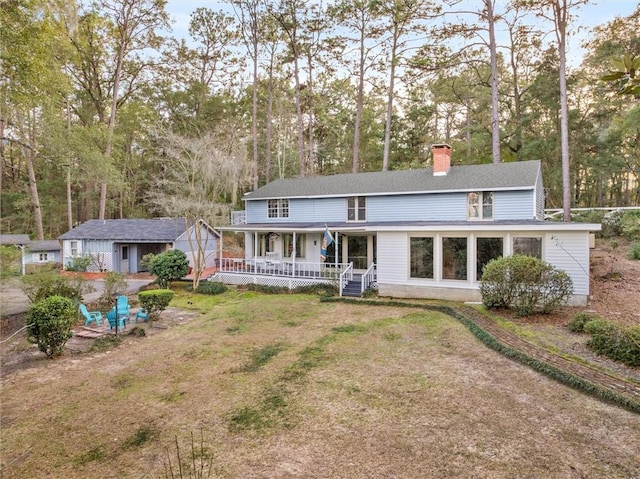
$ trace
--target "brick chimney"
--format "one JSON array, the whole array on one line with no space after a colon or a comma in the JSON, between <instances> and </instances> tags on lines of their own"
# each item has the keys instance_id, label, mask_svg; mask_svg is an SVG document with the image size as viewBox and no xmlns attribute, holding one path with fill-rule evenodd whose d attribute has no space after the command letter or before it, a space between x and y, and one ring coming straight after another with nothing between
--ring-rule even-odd
<instances>
[{"instance_id":1,"label":"brick chimney","mask_svg":"<svg viewBox=\"0 0 640 479\"><path fill-rule=\"evenodd\" d=\"M446 176L451 166L451 146L447 144L432 144L433 166L433 176Z\"/></svg>"}]
</instances>

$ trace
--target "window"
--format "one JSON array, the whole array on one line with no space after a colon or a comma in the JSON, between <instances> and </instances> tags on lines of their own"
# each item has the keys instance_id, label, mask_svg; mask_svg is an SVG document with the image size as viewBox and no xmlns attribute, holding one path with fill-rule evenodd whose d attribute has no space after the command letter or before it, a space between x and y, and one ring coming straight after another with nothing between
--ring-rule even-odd
<instances>
[{"instance_id":1,"label":"window","mask_svg":"<svg viewBox=\"0 0 640 479\"><path fill-rule=\"evenodd\" d=\"M39 261L42 262L47 262L48 260L48 253L44 252L45 253L39 253Z\"/></svg>"},{"instance_id":2,"label":"window","mask_svg":"<svg viewBox=\"0 0 640 479\"><path fill-rule=\"evenodd\" d=\"M542 238L538 237L514 237L513 242L513 254L518 254L527 255L542 259Z\"/></svg>"},{"instance_id":3,"label":"window","mask_svg":"<svg viewBox=\"0 0 640 479\"><path fill-rule=\"evenodd\" d=\"M410 277L415 278L424 278L433 279L434 275L433 261L434 241L432 237L412 237L410 240Z\"/></svg>"},{"instance_id":4,"label":"window","mask_svg":"<svg viewBox=\"0 0 640 479\"><path fill-rule=\"evenodd\" d=\"M443 279L462 280L467 280L467 238L446 237L442 239L442 269Z\"/></svg>"},{"instance_id":5,"label":"window","mask_svg":"<svg viewBox=\"0 0 640 479\"><path fill-rule=\"evenodd\" d=\"M474 219L493 219L493 192L472 192L468 194L468 218L473 220Z\"/></svg>"},{"instance_id":6,"label":"window","mask_svg":"<svg viewBox=\"0 0 640 479\"><path fill-rule=\"evenodd\" d=\"M78 248L78 242L76 241L70 241L70 252L72 257L74 257L78 256L79 251Z\"/></svg>"},{"instance_id":7,"label":"window","mask_svg":"<svg viewBox=\"0 0 640 479\"><path fill-rule=\"evenodd\" d=\"M289 199L272 199L268 201L268 218L289 218Z\"/></svg>"},{"instance_id":8,"label":"window","mask_svg":"<svg viewBox=\"0 0 640 479\"><path fill-rule=\"evenodd\" d=\"M484 238L477 238L476 245L476 280L480 282L484 268L489 261L503 256L503 238Z\"/></svg>"},{"instance_id":9,"label":"window","mask_svg":"<svg viewBox=\"0 0 640 479\"><path fill-rule=\"evenodd\" d=\"M348 198L347 213L347 221L366 221L366 199L363 195L359 197L352 197Z\"/></svg>"},{"instance_id":10,"label":"window","mask_svg":"<svg viewBox=\"0 0 640 479\"><path fill-rule=\"evenodd\" d=\"M304 258L305 254L306 234L296 234L296 242L294 247L293 240L293 234L284 234L284 252L283 257L290 258L293 256L293 252L295 249L296 258Z\"/></svg>"}]
</instances>

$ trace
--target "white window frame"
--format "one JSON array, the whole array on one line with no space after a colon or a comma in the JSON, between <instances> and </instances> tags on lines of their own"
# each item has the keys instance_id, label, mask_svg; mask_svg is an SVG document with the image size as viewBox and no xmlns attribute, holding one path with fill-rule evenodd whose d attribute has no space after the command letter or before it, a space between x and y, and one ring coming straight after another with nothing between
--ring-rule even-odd
<instances>
[{"instance_id":1,"label":"white window frame","mask_svg":"<svg viewBox=\"0 0 640 479\"><path fill-rule=\"evenodd\" d=\"M38 261L41 262L47 262L49 261L47 252L41 252L39 253L38 254Z\"/></svg>"},{"instance_id":2,"label":"white window frame","mask_svg":"<svg viewBox=\"0 0 640 479\"><path fill-rule=\"evenodd\" d=\"M289 199L268 199L267 202L267 218L289 218Z\"/></svg>"},{"instance_id":3,"label":"white window frame","mask_svg":"<svg viewBox=\"0 0 640 479\"><path fill-rule=\"evenodd\" d=\"M467 218L472 221L487 220L494 220L494 193L490 191L476 191L474 192L469 192L467 196L468 211ZM490 207L490 215L485 215L485 207Z\"/></svg>"},{"instance_id":4,"label":"white window frame","mask_svg":"<svg viewBox=\"0 0 640 479\"><path fill-rule=\"evenodd\" d=\"M347 198L347 215L346 222L366 222L366 196L354 196ZM353 212L353 219L350 219L350 212ZM362 211L362 217L360 216Z\"/></svg>"},{"instance_id":5,"label":"white window frame","mask_svg":"<svg viewBox=\"0 0 640 479\"><path fill-rule=\"evenodd\" d=\"M70 255L71 257L75 257L79 256L79 242L77 241L71 240L69 245L70 247Z\"/></svg>"}]
</instances>

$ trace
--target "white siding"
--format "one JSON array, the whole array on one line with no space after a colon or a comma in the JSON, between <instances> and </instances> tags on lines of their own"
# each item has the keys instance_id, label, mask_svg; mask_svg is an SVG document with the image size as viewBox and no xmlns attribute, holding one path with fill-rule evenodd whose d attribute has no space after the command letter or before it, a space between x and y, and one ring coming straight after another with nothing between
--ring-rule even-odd
<instances>
[{"instance_id":1,"label":"white siding","mask_svg":"<svg viewBox=\"0 0 640 479\"><path fill-rule=\"evenodd\" d=\"M542 173L540 169L536 183L536 205L535 209L536 219L540 220L544 220L544 214L545 200L543 184Z\"/></svg>"},{"instance_id":2,"label":"white siding","mask_svg":"<svg viewBox=\"0 0 640 479\"><path fill-rule=\"evenodd\" d=\"M527 220L534 219L534 195L532 190L525 190L521 191L496 192L494 196L494 220L518 220L525 219Z\"/></svg>"},{"instance_id":3,"label":"white siding","mask_svg":"<svg viewBox=\"0 0 640 479\"><path fill-rule=\"evenodd\" d=\"M379 232L377 240L377 260L378 282L383 282L395 283L407 281L409 260L408 241L408 235L404 232L399 233L391 232Z\"/></svg>"},{"instance_id":4,"label":"white siding","mask_svg":"<svg viewBox=\"0 0 640 479\"><path fill-rule=\"evenodd\" d=\"M278 223L301 222L341 222L346 220L346 202L345 198L327 198L325 199L291 199L289 203L289 217L285 218L269 218L267 210L267 200L249 201L246 202L246 220L247 224L258 223Z\"/></svg>"},{"instance_id":5,"label":"white siding","mask_svg":"<svg viewBox=\"0 0 640 479\"><path fill-rule=\"evenodd\" d=\"M573 281L574 295L587 295L589 292L589 232L569 232L567 233L560 233L546 234L543 243L543 256L546 261L556 267L567 272Z\"/></svg>"},{"instance_id":6,"label":"white siding","mask_svg":"<svg viewBox=\"0 0 640 479\"><path fill-rule=\"evenodd\" d=\"M467 193L441 193L439 194L411 195L391 196L376 196L367 198L367 221L463 221L467 219Z\"/></svg>"}]
</instances>

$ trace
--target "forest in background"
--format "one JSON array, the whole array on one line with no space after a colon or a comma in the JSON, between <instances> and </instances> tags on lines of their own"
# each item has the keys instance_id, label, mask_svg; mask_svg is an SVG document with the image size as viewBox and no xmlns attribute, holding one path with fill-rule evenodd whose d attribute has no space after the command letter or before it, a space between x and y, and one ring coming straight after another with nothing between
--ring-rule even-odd
<instances>
[{"instance_id":1,"label":"forest in background","mask_svg":"<svg viewBox=\"0 0 640 479\"><path fill-rule=\"evenodd\" d=\"M338 0L325 3L309 0L230 0L226 12L199 7L190 17L188 38L173 38L165 0L96 0L91 2L56 0L3 0L0 5L0 230L4 233L26 233L37 239L54 238L90 218L136 218L156 216L204 217L212 226L227 224L230 210L242 208L241 195L277 178L429 167L431 144L446 142L453 147L453 165L539 159L543 166L547 208L580 207L640 205L640 103L637 95L616 95L620 83L599 80L613 69L611 60L640 57L640 10L594 28L584 45L585 55L579 65L566 66L564 42L579 26L579 13L586 0L437 1L417 0Z\"/></svg>"}]
</instances>

